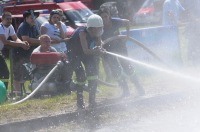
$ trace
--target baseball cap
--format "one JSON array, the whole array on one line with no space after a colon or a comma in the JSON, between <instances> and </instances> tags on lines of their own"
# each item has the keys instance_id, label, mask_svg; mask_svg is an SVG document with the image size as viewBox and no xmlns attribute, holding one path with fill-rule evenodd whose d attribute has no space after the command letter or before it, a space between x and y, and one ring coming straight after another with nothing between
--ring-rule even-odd
<instances>
[{"instance_id":1,"label":"baseball cap","mask_svg":"<svg viewBox=\"0 0 200 132\"><path fill-rule=\"evenodd\" d=\"M38 17L40 13L38 12L33 11L35 10L30 9L25 11L24 10L23 17L24 18L25 18L31 15L31 12L33 12L34 16L37 18Z\"/></svg>"}]
</instances>

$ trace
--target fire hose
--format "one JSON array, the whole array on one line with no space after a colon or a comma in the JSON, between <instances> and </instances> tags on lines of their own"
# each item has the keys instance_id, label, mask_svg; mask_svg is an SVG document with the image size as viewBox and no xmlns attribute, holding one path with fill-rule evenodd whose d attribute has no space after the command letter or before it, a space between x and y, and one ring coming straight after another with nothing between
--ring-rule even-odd
<instances>
[{"instance_id":1,"label":"fire hose","mask_svg":"<svg viewBox=\"0 0 200 132\"><path fill-rule=\"evenodd\" d=\"M139 46L142 48L156 59L162 63L165 64L164 61L153 52L148 48L144 46L144 44L129 36L125 35L116 35L118 36L111 37L107 39L103 42L103 46L104 46L110 42L117 39L124 39L130 41Z\"/></svg>"},{"instance_id":2,"label":"fire hose","mask_svg":"<svg viewBox=\"0 0 200 132\"><path fill-rule=\"evenodd\" d=\"M54 67L47 75L44 79L37 87L34 91L33 91L27 96L23 99L17 102L11 104L11 105L15 105L23 102L27 100L33 96L34 96L36 92L40 89L43 84L46 83L49 78L57 69L60 65L62 65L63 62L59 61L58 62Z\"/></svg>"}]
</instances>

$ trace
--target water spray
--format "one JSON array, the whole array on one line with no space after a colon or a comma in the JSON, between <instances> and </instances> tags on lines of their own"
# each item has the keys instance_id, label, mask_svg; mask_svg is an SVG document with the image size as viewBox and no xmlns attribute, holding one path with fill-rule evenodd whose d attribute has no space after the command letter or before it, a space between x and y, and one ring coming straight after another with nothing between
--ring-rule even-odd
<instances>
[{"instance_id":1,"label":"water spray","mask_svg":"<svg viewBox=\"0 0 200 132\"><path fill-rule=\"evenodd\" d=\"M108 52L106 51L107 54L113 55L117 57L119 57L123 59L125 59L134 63L135 63L148 67L152 69L166 73L177 76L183 78L188 79L195 82L199 83L200 81L200 79L197 79L191 76L187 75L177 72L175 72L171 70L168 68L167 70L153 65L147 64L143 62L130 58L117 54L110 52ZM129 36L123 35L119 35L112 37L105 40L103 44L103 46L114 40L119 39L123 39L128 40L139 46L149 53L151 55L160 62L166 66L169 67L161 58L149 49L148 48L144 46L144 44Z\"/></svg>"},{"instance_id":2,"label":"water spray","mask_svg":"<svg viewBox=\"0 0 200 132\"><path fill-rule=\"evenodd\" d=\"M159 71L169 74L179 77L186 79L190 79L188 80L195 82L200 83L200 79L195 78L191 76L187 75L177 72L175 72L169 69L165 70L167 69L160 68L160 67L149 64L136 60L135 60L131 58L126 57L121 55L110 52L105 51L107 52L106 53L120 58L130 61L137 64L142 65L149 68Z\"/></svg>"}]
</instances>

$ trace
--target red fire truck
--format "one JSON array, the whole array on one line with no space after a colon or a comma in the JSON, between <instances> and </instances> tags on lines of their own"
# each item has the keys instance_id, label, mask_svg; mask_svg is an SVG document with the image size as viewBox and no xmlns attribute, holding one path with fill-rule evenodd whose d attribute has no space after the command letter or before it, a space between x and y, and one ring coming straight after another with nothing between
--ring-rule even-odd
<instances>
[{"instance_id":1,"label":"red fire truck","mask_svg":"<svg viewBox=\"0 0 200 132\"><path fill-rule=\"evenodd\" d=\"M71 28L76 28L80 26L84 26L86 23L88 17L92 14L93 14L91 10L81 2L79 1L75 2L66 2L58 3L50 2L44 3L26 4L15 5L7 6L3 8L3 11L8 11L12 13L13 15L22 14L23 14L24 11L29 9L40 10L46 10L49 12L54 9L62 9L64 13L65 17L66 25L73 27Z\"/></svg>"}]
</instances>

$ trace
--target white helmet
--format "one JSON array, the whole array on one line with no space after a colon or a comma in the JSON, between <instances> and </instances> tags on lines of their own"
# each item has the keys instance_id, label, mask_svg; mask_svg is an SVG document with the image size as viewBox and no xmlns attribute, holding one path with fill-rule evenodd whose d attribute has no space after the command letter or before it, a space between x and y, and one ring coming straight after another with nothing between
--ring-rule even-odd
<instances>
[{"instance_id":1,"label":"white helmet","mask_svg":"<svg viewBox=\"0 0 200 132\"><path fill-rule=\"evenodd\" d=\"M87 21L87 28L92 27L103 27L103 21L101 17L98 15L94 14L90 16Z\"/></svg>"}]
</instances>

